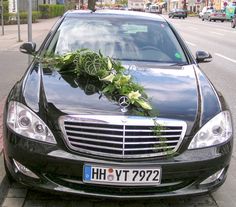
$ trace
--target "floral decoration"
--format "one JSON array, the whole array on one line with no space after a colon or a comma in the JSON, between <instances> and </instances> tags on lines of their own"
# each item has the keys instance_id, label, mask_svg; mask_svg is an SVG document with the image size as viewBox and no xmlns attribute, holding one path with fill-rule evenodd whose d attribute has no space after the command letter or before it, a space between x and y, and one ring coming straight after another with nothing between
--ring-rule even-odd
<instances>
[{"instance_id":1,"label":"floral decoration","mask_svg":"<svg viewBox=\"0 0 236 207\"><path fill-rule=\"evenodd\" d=\"M58 68L60 73L73 73L78 77L91 78L91 77L96 79L100 82L101 88L100 92L110 99L114 101L118 101L121 96L127 96L132 106L141 111L150 111L152 108L147 98L148 98L142 86L135 82L131 75L127 74L126 68L121 65L121 63L103 55L99 52L97 53L87 49L81 49L74 52L68 53L64 55L60 56L47 56L43 58L42 63L55 68Z\"/></svg>"}]
</instances>

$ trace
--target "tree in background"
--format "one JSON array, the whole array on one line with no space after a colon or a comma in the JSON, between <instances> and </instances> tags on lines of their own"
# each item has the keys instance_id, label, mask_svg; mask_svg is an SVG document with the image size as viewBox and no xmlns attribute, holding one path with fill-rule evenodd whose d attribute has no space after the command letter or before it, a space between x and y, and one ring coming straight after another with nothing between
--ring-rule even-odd
<instances>
[{"instance_id":1,"label":"tree in background","mask_svg":"<svg viewBox=\"0 0 236 207\"><path fill-rule=\"evenodd\" d=\"M128 5L128 0L117 0L116 3L116 4L123 5Z\"/></svg>"},{"instance_id":2,"label":"tree in background","mask_svg":"<svg viewBox=\"0 0 236 207\"><path fill-rule=\"evenodd\" d=\"M88 0L88 9L94 11L95 11L95 8L96 0Z\"/></svg>"}]
</instances>

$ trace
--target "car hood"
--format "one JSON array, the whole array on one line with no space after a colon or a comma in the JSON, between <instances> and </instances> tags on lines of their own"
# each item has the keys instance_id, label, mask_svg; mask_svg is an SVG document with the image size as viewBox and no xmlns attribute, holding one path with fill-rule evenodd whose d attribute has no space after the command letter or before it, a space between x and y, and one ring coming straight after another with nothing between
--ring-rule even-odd
<instances>
[{"instance_id":1,"label":"car hood","mask_svg":"<svg viewBox=\"0 0 236 207\"><path fill-rule=\"evenodd\" d=\"M128 70L136 82L143 86L146 94L148 95L150 103L152 107L152 115L160 117L186 121L191 129L196 120L202 118L209 119L220 110L220 107L214 89L209 82L197 67L193 65L188 65L175 68L161 67L138 67ZM69 114L74 115L78 114L111 115L138 115L137 111L129 110L126 113L122 112L118 103L100 92L99 87L93 80L86 80L82 78L78 78L73 75L64 75L55 70L43 69L39 65L29 73L27 79L24 94L27 105L36 111L40 109L40 106L46 106L51 114ZM209 104L214 104L211 109L211 113L204 109L204 103ZM202 91L203 88L207 89L206 95ZM38 90L38 96L34 95Z\"/></svg>"}]
</instances>

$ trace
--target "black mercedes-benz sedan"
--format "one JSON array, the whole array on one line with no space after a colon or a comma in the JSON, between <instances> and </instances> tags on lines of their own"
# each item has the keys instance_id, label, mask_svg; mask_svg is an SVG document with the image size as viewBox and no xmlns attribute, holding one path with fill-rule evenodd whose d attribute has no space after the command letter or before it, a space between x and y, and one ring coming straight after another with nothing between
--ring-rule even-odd
<instances>
[{"instance_id":1,"label":"black mercedes-benz sedan","mask_svg":"<svg viewBox=\"0 0 236 207\"><path fill-rule=\"evenodd\" d=\"M225 182L232 152L233 136L230 112L222 96L215 88L200 69L198 63L209 62L212 57L208 52L197 51L195 57L191 54L184 41L170 23L161 16L139 12L98 10L94 12L88 11L69 11L53 27L37 52L35 43L25 43L20 47L21 52L33 55L33 60L23 77L15 85L10 92L6 101L3 119L5 168L8 176L29 187L73 194L112 198L155 198L208 193L216 189Z\"/></svg>"}]
</instances>

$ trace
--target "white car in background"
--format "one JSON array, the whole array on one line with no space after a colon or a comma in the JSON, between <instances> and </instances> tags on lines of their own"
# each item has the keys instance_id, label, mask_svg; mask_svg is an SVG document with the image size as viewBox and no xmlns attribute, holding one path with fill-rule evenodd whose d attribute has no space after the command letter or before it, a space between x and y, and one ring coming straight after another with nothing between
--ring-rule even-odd
<instances>
[{"instance_id":1,"label":"white car in background","mask_svg":"<svg viewBox=\"0 0 236 207\"><path fill-rule=\"evenodd\" d=\"M202 11L200 12L199 13L199 18L202 18L204 13L211 7L204 6L206 7L203 7Z\"/></svg>"}]
</instances>

